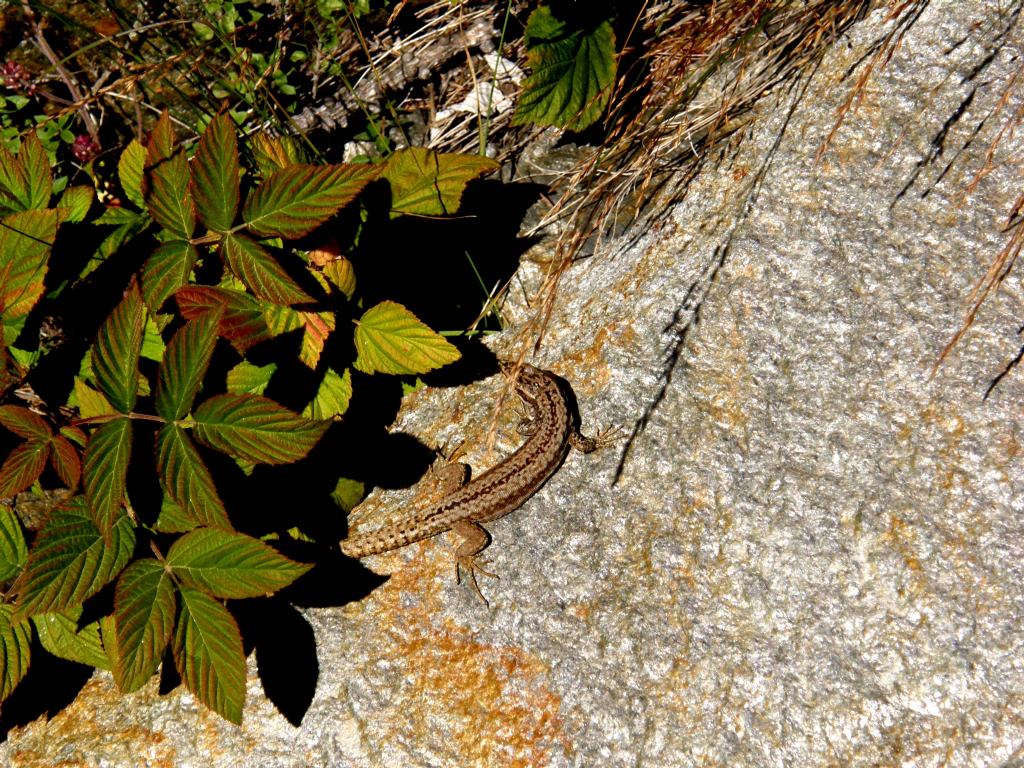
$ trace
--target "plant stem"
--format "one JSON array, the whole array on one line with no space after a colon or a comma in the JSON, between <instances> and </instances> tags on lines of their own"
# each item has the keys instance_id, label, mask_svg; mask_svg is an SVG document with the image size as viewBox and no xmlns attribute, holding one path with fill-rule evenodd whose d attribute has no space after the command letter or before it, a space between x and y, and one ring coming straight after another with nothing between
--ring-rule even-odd
<instances>
[{"instance_id":1,"label":"plant stem","mask_svg":"<svg viewBox=\"0 0 1024 768\"><path fill-rule=\"evenodd\" d=\"M27 0L22 3L23 10L33 29L36 45L51 64L67 88L75 104L85 127L90 137L96 146L100 146L98 127L87 107L86 102L76 82L66 70L46 40L42 26Z\"/></svg>"}]
</instances>

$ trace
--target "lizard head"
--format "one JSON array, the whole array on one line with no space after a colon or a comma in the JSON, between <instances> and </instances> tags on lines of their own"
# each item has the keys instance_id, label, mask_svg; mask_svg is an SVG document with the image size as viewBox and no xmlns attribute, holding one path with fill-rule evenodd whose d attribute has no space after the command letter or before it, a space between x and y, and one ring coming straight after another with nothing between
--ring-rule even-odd
<instances>
[{"instance_id":1,"label":"lizard head","mask_svg":"<svg viewBox=\"0 0 1024 768\"><path fill-rule=\"evenodd\" d=\"M502 373L507 377L516 374L515 388L518 395L528 403L536 402L543 387L549 384L552 379L551 374L530 364L524 363L518 368L518 373L516 373L516 362L503 360L498 363Z\"/></svg>"}]
</instances>

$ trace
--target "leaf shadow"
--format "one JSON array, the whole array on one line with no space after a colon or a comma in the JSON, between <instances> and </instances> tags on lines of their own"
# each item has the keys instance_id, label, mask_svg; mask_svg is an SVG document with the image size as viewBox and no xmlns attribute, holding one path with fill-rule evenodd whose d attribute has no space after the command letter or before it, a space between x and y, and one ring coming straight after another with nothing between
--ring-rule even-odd
<instances>
[{"instance_id":1,"label":"leaf shadow","mask_svg":"<svg viewBox=\"0 0 1024 768\"><path fill-rule=\"evenodd\" d=\"M72 704L93 674L93 667L57 658L44 650L34 637L31 649L31 664L25 677L4 703L0 715L0 743L5 742L11 729L23 727L43 716L52 717Z\"/></svg>"},{"instance_id":2,"label":"leaf shadow","mask_svg":"<svg viewBox=\"0 0 1024 768\"><path fill-rule=\"evenodd\" d=\"M232 612L239 624L246 645L245 652L255 651L258 673L266 696L293 726L299 727L313 700L319 676L319 667L315 635L311 626L297 609L284 599L275 596L271 598L235 601L231 605Z\"/></svg>"}]
</instances>

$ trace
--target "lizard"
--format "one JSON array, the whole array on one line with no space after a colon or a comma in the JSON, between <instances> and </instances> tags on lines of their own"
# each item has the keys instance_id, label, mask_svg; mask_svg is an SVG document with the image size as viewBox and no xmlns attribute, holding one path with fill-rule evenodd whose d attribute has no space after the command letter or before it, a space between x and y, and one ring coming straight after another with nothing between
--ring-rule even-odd
<instances>
[{"instance_id":1,"label":"lizard","mask_svg":"<svg viewBox=\"0 0 1024 768\"><path fill-rule=\"evenodd\" d=\"M572 447L583 453L590 453L611 442L611 431L587 438L580 432L558 379L550 372L525 363L517 370L514 362L501 360L499 364L502 374L513 379L514 390L527 411L517 430L528 438L512 455L471 481L469 465L449 464L461 473L457 476L449 475L449 485L458 485L432 506L416 511L389 525L350 536L340 542L341 552L356 559L397 549L450 530L462 539L455 551L456 580L460 582L460 568L466 570L478 595L486 602L476 580L476 571L496 579L477 562L477 556L490 544L491 536L481 524L501 518L524 504L559 467Z\"/></svg>"}]
</instances>

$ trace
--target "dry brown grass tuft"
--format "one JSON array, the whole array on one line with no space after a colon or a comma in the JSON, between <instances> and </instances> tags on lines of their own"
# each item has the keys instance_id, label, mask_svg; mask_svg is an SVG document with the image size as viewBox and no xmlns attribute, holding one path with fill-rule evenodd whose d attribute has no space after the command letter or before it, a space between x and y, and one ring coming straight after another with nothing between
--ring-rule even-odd
<instances>
[{"instance_id":1,"label":"dry brown grass tuft","mask_svg":"<svg viewBox=\"0 0 1024 768\"><path fill-rule=\"evenodd\" d=\"M594 151L556 186L561 193L534 230L564 221L553 247L554 257L536 300L533 315L518 334L517 352L521 360L541 345L563 272L581 253L605 235L640 218L654 218L670 204L705 157L744 124L752 106L765 95L811 71L821 57L852 23L863 17L876 4L866 0L813 0L805 3L788 0L724 0L708 3L681 3L665 0L646 4L634 27L634 39L624 47L627 54L634 46L642 51L631 68L620 73L618 89L613 97L608 141ZM907 25L929 0L894 0L889 4L895 22L891 36L882 41L868 69L884 65L896 48ZM866 84L870 72L855 83L845 108L837 115L837 127ZM639 108L630 108L640 93Z\"/></svg>"}]
</instances>

